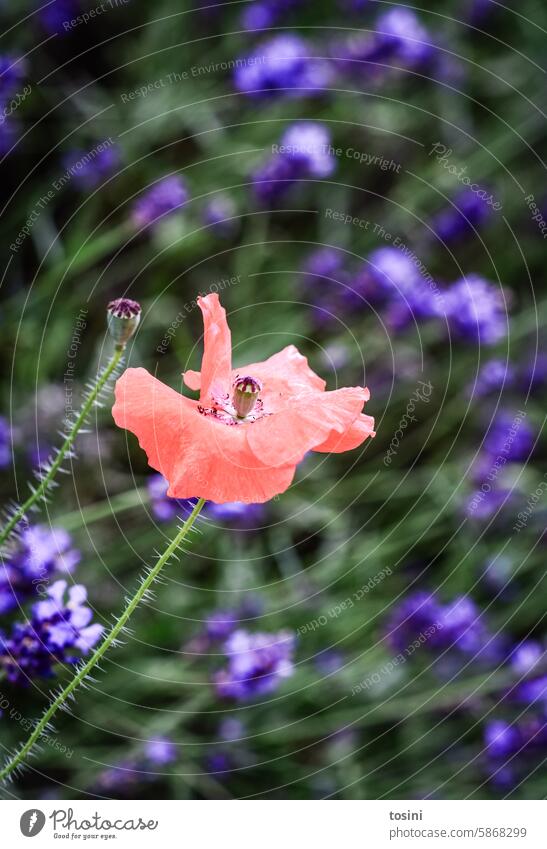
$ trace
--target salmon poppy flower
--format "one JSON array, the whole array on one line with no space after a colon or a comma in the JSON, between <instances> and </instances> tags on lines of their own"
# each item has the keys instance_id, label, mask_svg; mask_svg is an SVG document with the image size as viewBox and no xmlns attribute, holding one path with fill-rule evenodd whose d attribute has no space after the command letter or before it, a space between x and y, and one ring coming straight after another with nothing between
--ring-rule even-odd
<instances>
[{"instance_id":1,"label":"salmon poppy flower","mask_svg":"<svg viewBox=\"0 0 547 849\"><path fill-rule=\"evenodd\" d=\"M233 370L231 359L231 336L225 312L216 293L198 299L204 322L204 350L201 372L187 371L182 375L186 386L200 393L199 401L188 398L163 383L142 368L128 368L117 382L113 416L117 425L134 433L147 455L150 466L161 473L169 483L168 496L179 499L199 497L218 503L235 502L264 502L288 489L293 479L296 466L308 451L341 452L355 448L374 433L374 419L360 412L369 397L368 388L356 387L325 391L325 382L311 370L305 358L291 345L264 361Z\"/></svg>"}]
</instances>

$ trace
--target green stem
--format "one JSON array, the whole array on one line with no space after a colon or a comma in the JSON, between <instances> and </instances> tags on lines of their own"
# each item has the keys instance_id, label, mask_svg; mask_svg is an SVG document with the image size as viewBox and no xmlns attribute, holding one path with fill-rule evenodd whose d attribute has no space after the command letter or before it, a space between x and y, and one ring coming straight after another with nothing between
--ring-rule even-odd
<instances>
[{"instance_id":1,"label":"green stem","mask_svg":"<svg viewBox=\"0 0 547 849\"><path fill-rule=\"evenodd\" d=\"M0 533L0 547L3 545L15 527L32 507L43 498L67 454L72 447L78 434L100 393L122 359L124 351L123 349L116 349L108 364L87 396L78 416L47 472L41 479L40 484L23 504L19 506Z\"/></svg>"},{"instance_id":2,"label":"green stem","mask_svg":"<svg viewBox=\"0 0 547 849\"><path fill-rule=\"evenodd\" d=\"M0 772L0 781L6 779L14 769L21 765L28 755L37 741L41 738L58 709L62 707L103 657L108 649L117 638L167 562L175 552L179 545L183 542L205 504L205 499L200 499L195 506L191 514L183 524L176 536L158 560L155 566L143 577L135 594L128 602L123 612L101 643L88 660L79 670L68 684L54 700L46 711L25 743Z\"/></svg>"}]
</instances>

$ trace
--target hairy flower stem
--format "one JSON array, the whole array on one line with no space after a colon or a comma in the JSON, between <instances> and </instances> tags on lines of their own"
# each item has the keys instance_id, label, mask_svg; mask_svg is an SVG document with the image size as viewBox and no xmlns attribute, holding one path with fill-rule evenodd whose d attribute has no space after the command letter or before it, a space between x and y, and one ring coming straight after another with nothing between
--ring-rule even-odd
<instances>
[{"instance_id":1,"label":"hairy flower stem","mask_svg":"<svg viewBox=\"0 0 547 849\"><path fill-rule=\"evenodd\" d=\"M19 522L33 506L42 500L55 477L67 454L71 449L79 432L86 420L95 402L111 376L121 361L124 353L124 348L116 348L108 364L102 372L87 395L80 412L62 445L47 471L41 476L39 485L24 503L18 507L0 533L0 548L6 541Z\"/></svg>"},{"instance_id":2,"label":"hairy flower stem","mask_svg":"<svg viewBox=\"0 0 547 849\"><path fill-rule=\"evenodd\" d=\"M205 499L200 499L196 504L191 514L184 523L175 537L153 567L149 569L141 581L135 595L128 601L124 610L104 639L86 662L82 665L66 687L59 693L44 714L27 740L6 764L0 772L0 781L5 779L19 766L23 763L36 743L46 732L50 722L58 710L64 706L66 702L73 694L103 657L109 648L116 640L123 630L131 616L147 593L165 565L186 537L194 524L205 503Z\"/></svg>"}]
</instances>

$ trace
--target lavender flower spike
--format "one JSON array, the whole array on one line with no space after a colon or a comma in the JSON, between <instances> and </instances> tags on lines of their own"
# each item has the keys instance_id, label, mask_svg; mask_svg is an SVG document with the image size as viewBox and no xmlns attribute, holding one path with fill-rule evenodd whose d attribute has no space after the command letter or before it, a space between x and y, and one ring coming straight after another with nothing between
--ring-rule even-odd
<instances>
[{"instance_id":1,"label":"lavender flower spike","mask_svg":"<svg viewBox=\"0 0 547 849\"><path fill-rule=\"evenodd\" d=\"M459 337L485 345L493 345L507 335L507 313L502 291L493 284L476 274L471 274L453 283L446 292L444 298L444 311L451 329Z\"/></svg>"},{"instance_id":2,"label":"lavender flower spike","mask_svg":"<svg viewBox=\"0 0 547 849\"><path fill-rule=\"evenodd\" d=\"M274 634L259 633L252 634L240 628L232 634L225 644L225 651L228 657L228 667L217 674L215 681L218 694L223 697L244 701L259 695L271 692L277 688L283 679L292 675L294 670L293 659L295 639L292 633L285 631Z\"/></svg>"},{"instance_id":3,"label":"lavender flower spike","mask_svg":"<svg viewBox=\"0 0 547 849\"><path fill-rule=\"evenodd\" d=\"M0 416L0 468L5 468L11 463L12 457L12 448L11 444L12 438L11 430L8 421L4 417Z\"/></svg>"},{"instance_id":4,"label":"lavender flower spike","mask_svg":"<svg viewBox=\"0 0 547 849\"><path fill-rule=\"evenodd\" d=\"M234 81L237 89L244 94L258 97L301 94L303 89L307 93L319 92L327 87L331 78L331 69L325 60L313 57L309 44L298 36L289 33L276 36L258 46L255 52L236 68Z\"/></svg>"},{"instance_id":5,"label":"lavender flower spike","mask_svg":"<svg viewBox=\"0 0 547 849\"><path fill-rule=\"evenodd\" d=\"M33 606L30 621L24 624L15 624L10 638L0 634L0 666L5 672L9 681L21 685L29 684L36 676L49 677L53 676L53 667L58 663L77 663L81 654L87 654L98 641L104 629L102 625L91 622L92 610L84 605L87 595L85 587L76 584L68 590L68 601L65 597L67 582L60 579L49 588L46 600L38 602Z\"/></svg>"},{"instance_id":6,"label":"lavender flower spike","mask_svg":"<svg viewBox=\"0 0 547 849\"><path fill-rule=\"evenodd\" d=\"M269 204L278 199L298 180L311 178L323 179L331 175L336 167L336 160L332 154L330 145L331 139L329 131L324 125L314 122L298 122L291 125L282 136L280 144L274 147L274 156L256 171L253 177L255 195L261 202Z\"/></svg>"},{"instance_id":7,"label":"lavender flower spike","mask_svg":"<svg viewBox=\"0 0 547 849\"><path fill-rule=\"evenodd\" d=\"M189 198L189 193L183 179L176 175L172 175L164 178L145 191L135 203L132 212L132 219L135 226L139 228L144 228L155 224L162 218L172 214L185 205Z\"/></svg>"},{"instance_id":8,"label":"lavender flower spike","mask_svg":"<svg viewBox=\"0 0 547 849\"><path fill-rule=\"evenodd\" d=\"M62 528L50 528L46 526L37 525L27 527L21 534L13 550L0 565L0 614L8 612L25 601L33 595L42 594L46 591L48 582L55 573L71 573L80 559L80 552L72 547L70 535Z\"/></svg>"}]
</instances>

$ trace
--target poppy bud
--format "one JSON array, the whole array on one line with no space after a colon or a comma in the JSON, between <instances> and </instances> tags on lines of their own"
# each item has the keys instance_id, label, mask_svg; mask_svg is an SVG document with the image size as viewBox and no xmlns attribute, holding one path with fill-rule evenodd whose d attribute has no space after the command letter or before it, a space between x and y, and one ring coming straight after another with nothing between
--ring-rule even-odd
<instances>
[{"instance_id":1,"label":"poppy bud","mask_svg":"<svg viewBox=\"0 0 547 849\"><path fill-rule=\"evenodd\" d=\"M120 298L109 302L107 309L107 315L108 329L115 342L118 349L123 349L136 330L139 324L141 316L141 307L138 302L125 298Z\"/></svg>"}]
</instances>

